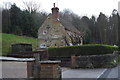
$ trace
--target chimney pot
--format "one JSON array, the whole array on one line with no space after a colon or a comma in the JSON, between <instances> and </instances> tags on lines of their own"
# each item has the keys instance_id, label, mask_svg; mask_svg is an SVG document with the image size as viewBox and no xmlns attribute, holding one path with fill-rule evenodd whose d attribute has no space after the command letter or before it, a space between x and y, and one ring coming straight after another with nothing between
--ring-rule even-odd
<instances>
[{"instance_id":1,"label":"chimney pot","mask_svg":"<svg viewBox=\"0 0 120 80\"><path fill-rule=\"evenodd\" d=\"M55 8L55 3L53 4L54 6Z\"/></svg>"},{"instance_id":2,"label":"chimney pot","mask_svg":"<svg viewBox=\"0 0 120 80\"><path fill-rule=\"evenodd\" d=\"M57 19L59 18L59 8L57 7L55 7L55 3L53 3L53 7L54 6L51 10L52 10L52 18L56 20Z\"/></svg>"}]
</instances>

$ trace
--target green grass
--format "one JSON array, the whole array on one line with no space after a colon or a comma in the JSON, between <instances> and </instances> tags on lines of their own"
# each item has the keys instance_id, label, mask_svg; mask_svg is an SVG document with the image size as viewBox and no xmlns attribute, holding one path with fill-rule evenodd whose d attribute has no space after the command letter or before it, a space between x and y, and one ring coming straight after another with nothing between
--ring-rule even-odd
<instances>
[{"instance_id":1,"label":"green grass","mask_svg":"<svg viewBox=\"0 0 120 80\"><path fill-rule=\"evenodd\" d=\"M37 39L28 37L20 36L14 35L12 34L0 33L0 37L2 34L2 39L0 39L0 42L2 42L2 55L5 56L6 56L9 51L10 53L10 48L11 50L10 46L11 48L11 44L20 43L27 43L32 44L33 49L34 51L37 47ZM0 46L0 48L1 48L1 47Z\"/></svg>"}]
</instances>

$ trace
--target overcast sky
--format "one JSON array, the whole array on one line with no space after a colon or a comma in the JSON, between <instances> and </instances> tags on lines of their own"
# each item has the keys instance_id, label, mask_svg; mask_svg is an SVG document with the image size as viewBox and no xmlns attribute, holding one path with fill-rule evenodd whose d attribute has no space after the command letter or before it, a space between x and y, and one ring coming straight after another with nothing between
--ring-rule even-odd
<instances>
[{"instance_id":1,"label":"overcast sky","mask_svg":"<svg viewBox=\"0 0 120 80\"><path fill-rule=\"evenodd\" d=\"M53 7L53 3L56 3L56 6L58 6L61 12L62 11L65 9L69 9L73 11L75 13L81 16L86 15L86 16L90 16L93 15L98 16L100 12L101 12L109 16L110 15L111 15L113 9L117 9L118 11L118 3L120 0L32 0L33 1L38 2L36 3L40 4L41 8L40 6L40 10L43 10L49 13L51 13L51 8ZM4 1L5 2L17 3L15 4L22 9L24 8L24 6L23 1L31 1L31 0L0 0L0 5L3 5Z\"/></svg>"}]
</instances>

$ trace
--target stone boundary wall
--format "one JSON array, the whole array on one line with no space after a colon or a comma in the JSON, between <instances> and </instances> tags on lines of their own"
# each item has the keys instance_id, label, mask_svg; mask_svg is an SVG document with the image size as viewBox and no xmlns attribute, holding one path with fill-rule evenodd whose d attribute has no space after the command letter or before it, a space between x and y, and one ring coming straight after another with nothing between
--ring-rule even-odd
<instances>
[{"instance_id":1,"label":"stone boundary wall","mask_svg":"<svg viewBox=\"0 0 120 80\"><path fill-rule=\"evenodd\" d=\"M82 56L78 56L64 57L49 57L49 60L60 60L61 61L60 66L63 67L79 68L99 68L106 67L110 67L112 60L114 62L119 54L118 52L113 52L113 54L109 54L99 55L94 55Z\"/></svg>"},{"instance_id":2,"label":"stone boundary wall","mask_svg":"<svg viewBox=\"0 0 120 80\"><path fill-rule=\"evenodd\" d=\"M115 62L117 62L116 59L119 54L116 52L115 52L112 54L99 55L95 55L81 56L77 56L73 58L75 59L70 58L72 59L71 62L72 62L71 67L74 68L95 68L108 67L112 67L109 65L113 64L111 62L117 63Z\"/></svg>"},{"instance_id":3,"label":"stone boundary wall","mask_svg":"<svg viewBox=\"0 0 120 80\"><path fill-rule=\"evenodd\" d=\"M58 60L62 62L58 64L62 67L71 67L71 57L49 57L49 60L53 60L51 61L56 60Z\"/></svg>"}]
</instances>

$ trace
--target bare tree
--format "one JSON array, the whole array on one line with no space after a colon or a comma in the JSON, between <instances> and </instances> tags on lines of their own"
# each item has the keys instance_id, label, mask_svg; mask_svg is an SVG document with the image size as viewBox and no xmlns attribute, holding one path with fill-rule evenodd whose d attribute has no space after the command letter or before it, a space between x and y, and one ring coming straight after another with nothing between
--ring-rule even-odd
<instances>
[{"instance_id":1,"label":"bare tree","mask_svg":"<svg viewBox=\"0 0 120 80\"><path fill-rule=\"evenodd\" d=\"M11 2L3 2L3 8L6 9L10 9L11 5Z\"/></svg>"},{"instance_id":2,"label":"bare tree","mask_svg":"<svg viewBox=\"0 0 120 80\"><path fill-rule=\"evenodd\" d=\"M28 2L25 2L23 1L24 4L27 11L28 10L30 13L35 12L39 12L40 6L40 4L32 1Z\"/></svg>"}]
</instances>

